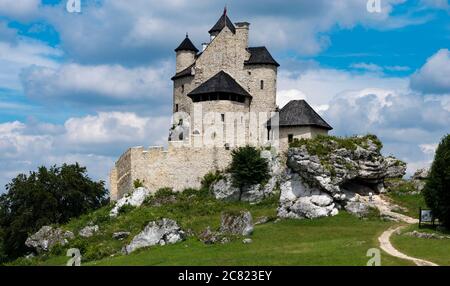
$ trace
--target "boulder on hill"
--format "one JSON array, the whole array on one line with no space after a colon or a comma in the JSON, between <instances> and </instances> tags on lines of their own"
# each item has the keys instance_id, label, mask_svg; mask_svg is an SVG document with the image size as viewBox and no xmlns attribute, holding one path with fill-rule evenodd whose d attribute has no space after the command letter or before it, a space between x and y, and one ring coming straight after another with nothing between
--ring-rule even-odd
<instances>
[{"instance_id":1,"label":"boulder on hill","mask_svg":"<svg viewBox=\"0 0 450 286\"><path fill-rule=\"evenodd\" d=\"M117 217L119 213L119 211L123 206L128 205L137 207L141 206L145 199L150 195L150 191L145 188L141 187L136 189L130 194L125 195L124 197L118 200L113 208L110 212L110 217Z\"/></svg>"},{"instance_id":2,"label":"boulder on hill","mask_svg":"<svg viewBox=\"0 0 450 286\"><path fill-rule=\"evenodd\" d=\"M419 192L420 192L424 189L426 182L427 177L428 179L429 173L429 169L418 169L414 174L411 179L411 181L415 189Z\"/></svg>"},{"instance_id":3,"label":"boulder on hill","mask_svg":"<svg viewBox=\"0 0 450 286\"><path fill-rule=\"evenodd\" d=\"M161 245L172 244L185 240L185 233L178 225L176 221L165 218L161 219L163 220L154 221L150 222L144 229L144 230L134 237L130 244L124 247L123 251L125 254L129 254L134 251L141 248L157 245Z\"/></svg>"},{"instance_id":4,"label":"boulder on hill","mask_svg":"<svg viewBox=\"0 0 450 286\"><path fill-rule=\"evenodd\" d=\"M74 234L69 231L64 231L59 228L54 228L51 226L44 226L38 231L26 239L25 245L30 248L34 249L37 253L41 253L50 251L54 246L59 245L66 245L70 239L74 239Z\"/></svg>"},{"instance_id":5,"label":"boulder on hill","mask_svg":"<svg viewBox=\"0 0 450 286\"><path fill-rule=\"evenodd\" d=\"M247 236L253 234L253 221L251 213L247 211L242 211L238 213L223 212L221 218L221 223L220 232L224 234L237 235Z\"/></svg>"},{"instance_id":6,"label":"boulder on hill","mask_svg":"<svg viewBox=\"0 0 450 286\"><path fill-rule=\"evenodd\" d=\"M99 231L99 226L97 225L89 225L83 228L79 231L79 235L82 237L88 238L93 236L95 233Z\"/></svg>"}]
</instances>

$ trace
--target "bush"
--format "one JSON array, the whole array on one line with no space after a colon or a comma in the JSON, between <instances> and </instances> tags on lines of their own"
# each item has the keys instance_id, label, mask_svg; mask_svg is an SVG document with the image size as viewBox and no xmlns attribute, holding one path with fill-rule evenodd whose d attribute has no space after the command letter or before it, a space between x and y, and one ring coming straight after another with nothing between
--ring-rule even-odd
<instances>
[{"instance_id":1,"label":"bush","mask_svg":"<svg viewBox=\"0 0 450 286\"><path fill-rule=\"evenodd\" d=\"M0 196L0 228L4 231L0 241L3 241L3 250L10 260L23 255L28 251L24 243L30 233L34 233L41 227L46 225L67 223L71 218L77 217L100 207L108 203L106 190L103 181L97 182L92 181L86 174L86 168L82 167L77 164L71 165L64 164L60 167L54 166L49 169L45 167L40 167L37 172L31 172L28 176L22 173L13 179L11 183L6 186L7 193Z\"/></svg>"},{"instance_id":2,"label":"bush","mask_svg":"<svg viewBox=\"0 0 450 286\"><path fill-rule=\"evenodd\" d=\"M127 204L119 208L118 213L120 215L122 215L130 212L136 208L137 207Z\"/></svg>"},{"instance_id":3,"label":"bush","mask_svg":"<svg viewBox=\"0 0 450 286\"><path fill-rule=\"evenodd\" d=\"M270 177L269 172L269 167L268 163L266 159L261 157L261 151L251 146L247 146L238 148L232 151L232 161L229 168L233 181L233 185L241 190L240 195L240 200L242 196L243 188L252 185L265 183Z\"/></svg>"},{"instance_id":4,"label":"bush","mask_svg":"<svg viewBox=\"0 0 450 286\"><path fill-rule=\"evenodd\" d=\"M135 179L137 180L134 180L133 184L135 189L139 188L144 187L144 180L141 181L140 179Z\"/></svg>"},{"instance_id":5,"label":"bush","mask_svg":"<svg viewBox=\"0 0 450 286\"><path fill-rule=\"evenodd\" d=\"M450 134L442 139L436 151L435 156L423 193L427 204L432 210L435 216L442 222L445 227L450 228Z\"/></svg>"},{"instance_id":6,"label":"bush","mask_svg":"<svg viewBox=\"0 0 450 286\"><path fill-rule=\"evenodd\" d=\"M213 172L209 172L205 175L201 181L201 184L202 188L206 189L210 189L211 185L220 180L224 177L223 176L220 171L215 171Z\"/></svg>"}]
</instances>

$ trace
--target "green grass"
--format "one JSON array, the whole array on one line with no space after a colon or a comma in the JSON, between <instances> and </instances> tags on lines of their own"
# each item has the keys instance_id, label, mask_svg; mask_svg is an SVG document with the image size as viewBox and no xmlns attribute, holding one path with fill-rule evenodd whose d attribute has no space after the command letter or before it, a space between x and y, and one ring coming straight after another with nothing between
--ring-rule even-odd
<instances>
[{"instance_id":1,"label":"green grass","mask_svg":"<svg viewBox=\"0 0 450 286\"><path fill-rule=\"evenodd\" d=\"M394 203L402 207L407 209L406 211L398 210L398 212L409 216L414 218L418 218L420 208L426 208L427 206L424 198L422 193L413 193L417 191L416 190L413 185L412 182L401 179L390 179L390 182L396 183L394 188L393 186L387 194L387 197Z\"/></svg>"},{"instance_id":2,"label":"green grass","mask_svg":"<svg viewBox=\"0 0 450 286\"><path fill-rule=\"evenodd\" d=\"M252 237L254 243L246 245L239 240L223 245L205 245L193 238L179 244L162 247L154 247L131 255L105 259L89 265L187 265L195 266L200 265L320 265L365 265L368 259L366 255L368 249L378 247L377 236L391 224L380 221L364 221L344 213L334 217L315 220L288 220L257 226ZM382 255L382 265L410 265L410 263L396 259L387 255Z\"/></svg>"},{"instance_id":3,"label":"green grass","mask_svg":"<svg viewBox=\"0 0 450 286\"><path fill-rule=\"evenodd\" d=\"M410 256L427 260L431 261L439 265L446 266L450 266L450 239L444 239L440 240L436 239L427 239L414 237L403 235L393 235L391 238L391 243L400 251ZM408 232L416 230L420 232L432 232L428 229L419 229L417 225L411 226L403 230L402 233ZM444 234L449 236L449 233Z\"/></svg>"},{"instance_id":4,"label":"green grass","mask_svg":"<svg viewBox=\"0 0 450 286\"><path fill-rule=\"evenodd\" d=\"M292 148L306 146L308 152L312 155L317 155L321 158L332 154L332 151L343 148L353 151L359 146L366 148L369 140L377 146L377 152L380 152L383 146L381 141L374 135L370 134L364 136L341 137L326 135L319 135L312 139L296 139L288 145Z\"/></svg>"},{"instance_id":5,"label":"green grass","mask_svg":"<svg viewBox=\"0 0 450 286\"><path fill-rule=\"evenodd\" d=\"M366 265L369 258L365 256L368 249L378 247L377 237L393 223L374 218L362 220L343 212L335 217L312 220L283 220L256 226L252 237L253 243L244 245L241 238L234 240L227 244L206 245L191 236L185 241L174 245L158 246L140 250L128 256L120 255L120 250L150 221L165 217L175 219L184 230L189 229L198 234L208 226L218 228L220 224L220 216L223 211L232 211L249 210L255 219L262 216L275 217L279 198L274 197L255 205L244 203L231 203L219 202L209 196L206 191L197 191L189 190L184 193L176 195L177 201L158 207L153 206L154 200L150 199L141 207L128 210L117 218L110 219L108 215L111 205L88 215L73 220L62 227L75 233L90 222L100 225L100 233L88 239L77 238L64 247L57 247L48 255L30 259L19 259L9 265L65 265L68 259L65 255L68 248L76 247L81 250L84 265ZM382 254L382 265L412 265L405 261ZM112 239L112 232L127 231L131 232L130 237L122 242Z\"/></svg>"}]
</instances>

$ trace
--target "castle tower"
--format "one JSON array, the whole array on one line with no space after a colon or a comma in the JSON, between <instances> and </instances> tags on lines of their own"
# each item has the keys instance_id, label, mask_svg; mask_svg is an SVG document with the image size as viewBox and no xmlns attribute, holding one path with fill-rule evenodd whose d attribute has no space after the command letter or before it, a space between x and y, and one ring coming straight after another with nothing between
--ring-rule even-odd
<instances>
[{"instance_id":1,"label":"castle tower","mask_svg":"<svg viewBox=\"0 0 450 286\"><path fill-rule=\"evenodd\" d=\"M188 37L188 34L186 34L186 37L179 46L175 49L176 55L176 71L177 73L185 69L194 63L196 54L197 54L198 50Z\"/></svg>"}]
</instances>

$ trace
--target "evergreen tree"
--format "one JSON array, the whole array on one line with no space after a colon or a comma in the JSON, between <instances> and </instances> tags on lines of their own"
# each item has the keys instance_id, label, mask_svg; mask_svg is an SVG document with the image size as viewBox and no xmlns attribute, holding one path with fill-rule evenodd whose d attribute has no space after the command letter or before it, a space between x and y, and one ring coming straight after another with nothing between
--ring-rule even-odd
<instances>
[{"instance_id":1,"label":"evergreen tree","mask_svg":"<svg viewBox=\"0 0 450 286\"><path fill-rule=\"evenodd\" d=\"M262 183L269 179L269 168L267 160L261 157L261 151L251 146L247 146L238 148L232 151L232 161L229 170L232 176L234 186L240 188L240 200L245 187L253 185Z\"/></svg>"},{"instance_id":2,"label":"evergreen tree","mask_svg":"<svg viewBox=\"0 0 450 286\"><path fill-rule=\"evenodd\" d=\"M438 218L442 222L445 227L450 228L450 134L442 139L436 151L434 160L423 192L424 194L427 205L432 209L434 216Z\"/></svg>"}]
</instances>

